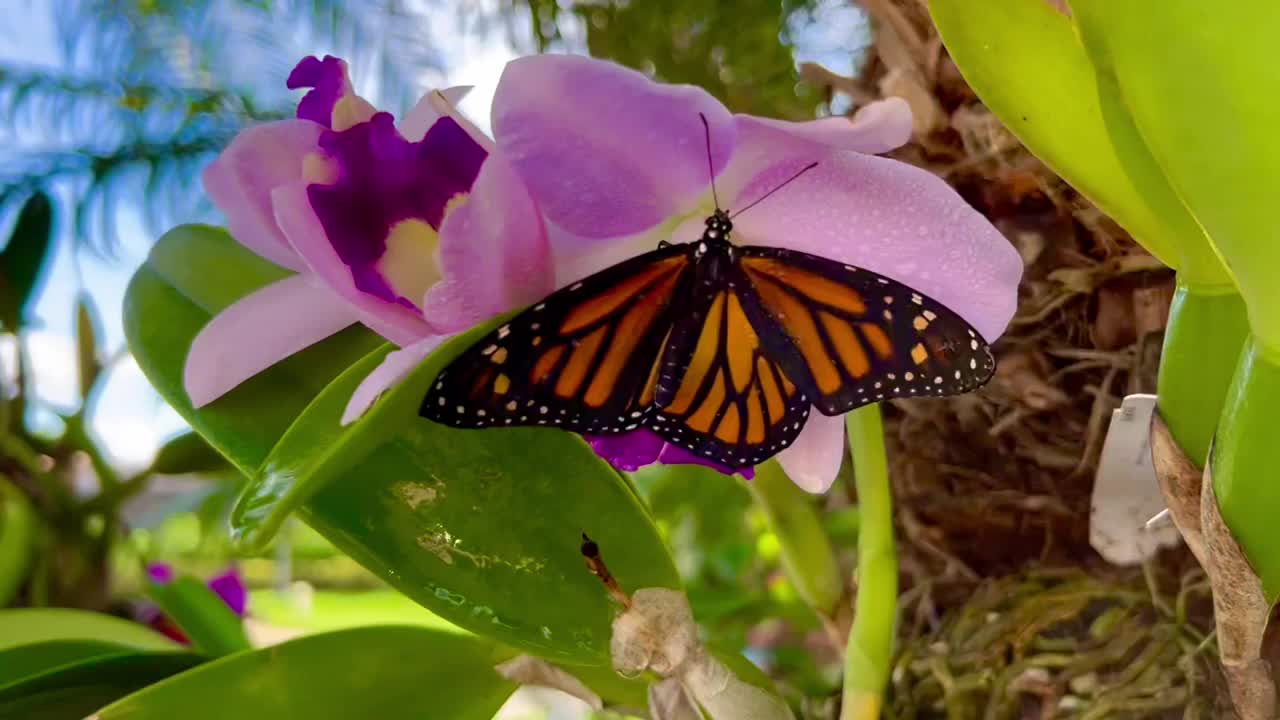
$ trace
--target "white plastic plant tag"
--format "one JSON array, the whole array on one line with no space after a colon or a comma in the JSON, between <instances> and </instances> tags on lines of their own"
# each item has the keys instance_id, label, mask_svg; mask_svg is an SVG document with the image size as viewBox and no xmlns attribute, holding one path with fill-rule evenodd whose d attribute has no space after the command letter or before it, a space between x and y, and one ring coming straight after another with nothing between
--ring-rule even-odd
<instances>
[{"instance_id":1,"label":"white plastic plant tag","mask_svg":"<svg viewBox=\"0 0 1280 720\"><path fill-rule=\"evenodd\" d=\"M1150 428L1156 401L1156 395L1136 394L1125 397L1119 409L1115 410L1104 442L1092 497L1090 521L1090 543L1106 560L1117 565L1135 565L1154 555L1159 548L1177 544L1180 539L1176 528L1166 523L1154 523L1149 528L1146 522L1166 508L1154 469L1150 441Z\"/></svg>"}]
</instances>

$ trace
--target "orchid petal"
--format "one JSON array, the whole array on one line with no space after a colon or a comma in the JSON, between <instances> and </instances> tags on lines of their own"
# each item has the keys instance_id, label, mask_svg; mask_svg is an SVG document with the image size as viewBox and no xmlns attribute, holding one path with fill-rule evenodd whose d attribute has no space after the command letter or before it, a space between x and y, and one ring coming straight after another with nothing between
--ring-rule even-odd
<instances>
[{"instance_id":1,"label":"orchid petal","mask_svg":"<svg viewBox=\"0 0 1280 720\"><path fill-rule=\"evenodd\" d=\"M583 436L597 455L608 462L615 468L622 471L631 472L656 462L665 444L660 437L648 430L638 430L632 432L610 435L589 435Z\"/></svg>"},{"instance_id":2,"label":"orchid petal","mask_svg":"<svg viewBox=\"0 0 1280 720\"><path fill-rule=\"evenodd\" d=\"M275 188L302 179L305 157L317 150L322 128L314 123L302 120L285 120L250 127L237 135L223 152L203 172L204 187L213 202L226 216L229 231L236 240L260 256L286 268L299 272L304 266L277 226L272 212L270 192Z\"/></svg>"},{"instance_id":3,"label":"orchid petal","mask_svg":"<svg viewBox=\"0 0 1280 720\"><path fill-rule=\"evenodd\" d=\"M489 156L481 168L467 201L450 210L440 229L439 262L443 277L427 291L423 304L423 313L428 323L439 332L458 332L502 312L535 302L555 289L549 245L538 209L514 170L499 153Z\"/></svg>"},{"instance_id":4,"label":"orchid petal","mask_svg":"<svg viewBox=\"0 0 1280 720\"><path fill-rule=\"evenodd\" d=\"M740 207L756 199L812 161L819 165L767 200L767 205L734 218L735 234L742 244L773 246L807 252L874 271L905 284L956 311L991 342L1002 333L1014 311L1023 262L1010 243L980 214L973 209L943 180L925 170L897 161L858 153L835 151L762 125L743 125L737 153L721 184L721 195Z\"/></svg>"},{"instance_id":5,"label":"orchid petal","mask_svg":"<svg viewBox=\"0 0 1280 720\"><path fill-rule=\"evenodd\" d=\"M829 117L807 122L795 122L744 115L736 115L736 122L740 125L753 123L783 131L798 138L827 146L833 149L854 151L871 154L879 154L898 148L910 140L913 128L910 106L903 98L891 97L864 105L852 118L840 117Z\"/></svg>"},{"instance_id":6,"label":"orchid petal","mask_svg":"<svg viewBox=\"0 0 1280 720\"><path fill-rule=\"evenodd\" d=\"M788 477L798 486L808 492L818 494L828 490L836 478L843 459L845 444L844 416L829 416L816 412L811 412L802 430L793 443L777 454L777 460Z\"/></svg>"},{"instance_id":7,"label":"orchid petal","mask_svg":"<svg viewBox=\"0 0 1280 720\"><path fill-rule=\"evenodd\" d=\"M666 442L658 435L647 429L611 435L588 435L584 437L596 453L618 470L631 472L656 462L669 465L679 464L698 465L714 469L724 474L738 473L748 480L754 476L754 469L749 467L735 470Z\"/></svg>"},{"instance_id":8,"label":"orchid petal","mask_svg":"<svg viewBox=\"0 0 1280 720\"><path fill-rule=\"evenodd\" d=\"M345 408L340 423L344 426L356 421L366 413L383 393L395 385L410 373L432 352L442 343L452 337L447 335L432 335L421 339L401 349L389 353L383 360L359 385L353 393Z\"/></svg>"},{"instance_id":9,"label":"orchid petal","mask_svg":"<svg viewBox=\"0 0 1280 720\"><path fill-rule=\"evenodd\" d=\"M456 86L441 90L433 90L424 95L418 102L397 124L402 135L410 142L417 142L421 140L433 124L442 117L448 116L447 107L456 105L469 94L474 86ZM441 99L446 104L444 108L441 107Z\"/></svg>"},{"instance_id":10,"label":"orchid petal","mask_svg":"<svg viewBox=\"0 0 1280 720\"><path fill-rule=\"evenodd\" d=\"M403 346L431 333L430 329L417 312L401 305L367 294L356 288L349 266L343 262L326 236L324 229L312 208L307 195L307 182L299 181L276 189L272 194L276 219L282 231L315 275L353 306L361 322L389 340Z\"/></svg>"},{"instance_id":11,"label":"orchid petal","mask_svg":"<svg viewBox=\"0 0 1280 720\"><path fill-rule=\"evenodd\" d=\"M241 299L214 317L193 340L184 369L184 385L194 407L202 407L281 360L343 329L356 321L355 315L345 301L307 276L294 275L267 286Z\"/></svg>"},{"instance_id":12,"label":"orchid petal","mask_svg":"<svg viewBox=\"0 0 1280 720\"><path fill-rule=\"evenodd\" d=\"M353 93L348 75L346 62L339 58L327 55L322 59L311 56L303 58L292 70L286 81L286 87L290 89L311 88L300 101L296 113L296 117L314 122L327 128L331 127L334 108L343 97Z\"/></svg>"},{"instance_id":13,"label":"orchid petal","mask_svg":"<svg viewBox=\"0 0 1280 720\"><path fill-rule=\"evenodd\" d=\"M734 147L734 120L719 102L699 87L657 84L638 72L611 63L580 56L540 55L513 60L505 69L494 97L492 122L498 147L507 154L547 217L571 233L592 238L609 238L638 232L691 209L709 185L704 129L698 115L703 114L709 123L716 171L724 167Z\"/></svg>"},{"instance_id":14,"label":"orchid petal","mask_svg":"<svg viewBox=\"0 0 1280 720\"><path fill-rule=\"evenodd\" d=\"M237 616L244 616L247 604L247 590L236 568L231 568L226 571L209 579L206 584Z\"/></svg>"},{"instance_id":15,"label":"orchid petal","mask_svg":"<svg viewBox=\"0 0 1280 720\"><path fill-rule=\"evenodd\" d=\"M754 468L750 467L740 468L736 470L703 456L698 455L674 444L667 443L659 453L658 462L670 465L676 464L697 465L711 468L725 475L730 475L736 473L747 479L754 478Z\"/></svg>"}]
</instances>

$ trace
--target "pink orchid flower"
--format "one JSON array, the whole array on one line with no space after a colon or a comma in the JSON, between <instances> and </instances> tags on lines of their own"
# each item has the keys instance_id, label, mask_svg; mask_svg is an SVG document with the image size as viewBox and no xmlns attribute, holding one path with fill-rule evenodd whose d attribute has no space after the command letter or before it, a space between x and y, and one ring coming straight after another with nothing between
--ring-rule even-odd
<instances>
[{"instance_id":1,"label":"pink orchid flower","mask_svg":"<svg viewBox=\"0 0 1280 720\"><path fill-rule=\"evenodd\" d=\"M532 302L551 290L552 272L544 225L531 197L509 164L496 153L492 142L452 109L466 87L427 94L398 124L353 92L343 60L309 57L300 62L287 80L290 88L312 88L299 103L296 119L264 124L242 131L204 173L205 190L226 217L231 234L251 251L296 273L243 298L212 319L194 340L184 368L184 384L194 406L203 406L281 360L359 321L398 345L412 345L422 354L446 337L507 309Z\"/></svg>"},{"instance_id":2,"label":"pink orchid flower","mask_svg":"<svg viewBox=\"0 0 1280 720\"><path fill-rule=\"evenodd\" d=\"M725 209L742 208L812 161L819 164L764 204L734 219L735 242L804 251L878 272L917 289L958 312L990 342L1000 335L1014 312L1022 262L1007 240L940 178L909 164L874 156L904 144L910 137L912 117L904 101L890 100L869 105L853 120L831 118L799 123L733 114L701 88L661 84L615 64L579 56L541 55L514 60L505 69L494 99L492 122L498 152L510 161L548 220L558 286L566 285L626 258L656 248L660 240L696 241L714 208L701 113L709 121L715 189ZM843 419L813 412L796 442L778 454L779 463L796 483L810 492L826 491L836 476L844 449ZM698 458L644 431L590 439L598 453L627 470L653 462L698 462Z\"/></svg>"}]
</instances>

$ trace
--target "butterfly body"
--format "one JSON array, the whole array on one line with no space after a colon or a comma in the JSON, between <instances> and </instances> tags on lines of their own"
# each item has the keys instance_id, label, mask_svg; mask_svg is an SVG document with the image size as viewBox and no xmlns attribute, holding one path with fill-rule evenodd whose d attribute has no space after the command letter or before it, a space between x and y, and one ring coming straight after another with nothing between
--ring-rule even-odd
<instances>
[{"instance_id":1,"label":"butterfly body","mask_svg":"<svg viewBox=\"0 0 1280 720\"><path fill-rule=\"evenodd\" d=\"M729 215L717 209L697 243L666 244L558 290L469 348L442 371L421 404L423 417L464 429L544 424L587 434L614 434L646 428L689 451L734 468L757 464L793 443L813 407L826 415L838 415L864 404L896 397L953 394L973 389L988 380L995 365L985 341L955 313L906 286L872 272L815 255L778 248L734 245Z\"/></svg>"}]
</instances>

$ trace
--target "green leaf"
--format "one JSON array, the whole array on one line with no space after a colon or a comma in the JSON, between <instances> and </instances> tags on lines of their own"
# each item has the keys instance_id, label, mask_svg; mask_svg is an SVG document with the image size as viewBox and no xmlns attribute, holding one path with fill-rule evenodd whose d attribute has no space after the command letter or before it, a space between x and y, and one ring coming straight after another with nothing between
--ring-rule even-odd
<instances>
[{"instance_id":1,"label":"green leaf","mask_svg":"<svg viewBox=\"0 0 1280 720\"><path fill-rule=\"evenodd\" d=\"M315 720L375 717L384 720L436 718L455 720L489 720L516 687L491 668L510 654L479 638L406 626L385 626L353 629L305 637L269 648L226 657L142 690L97 712L97 720L220 720L231 717L247 720Z\"/></svg>"},{"instance_id":2,"label":"green leaf","mask_svg":"<svg viewBox=\"0 0 1280 720\"><path fill-rule=\"evenodd\" d=\"M584 530L599 542L613 573L627 590L650 586L678 587L678 577L655 529L628 484L573 434L547 428L474 431L441 427L417 416L417 403L438 367L427 362L381 401L370 417L343 431L337 423L350 392L364 375L353 369L325 391L325 385L356 361L355 349L372 350L376 339L358 329L305 351L263 373L202 410L192 410L181 385L182 362L191 339L212 314L274 277L244 282L249 273L234 268L261 262L217 229L185 227L167 233L134 278L126 298L126 330L139 365L166 398L215 447L251 477L260 465L268 469L248 492L272 516L272 505L307 498L299 514L330 541L402 592L450 622L536 654L571 663L605 664L614 609L601 585L585 568L578 547ZM206 273L179 274L178 269L215 265L240 283L236 289ZM362 362L362 371L374 367L386 348ZM240 525L251 530L253 519L242 511ZM289 429L289 438L271 451Z\"/></svg>"},{"instance_id":3,"label":"green leaf","mask_svg":"<svg viewBox=\"0 0 1280 720\"><path fill-rule=\"evenodd\" d=\"M241 620L220 597L205 585L189 577L180 577L166 583L148 582L147 594L159 607L161 611L177 624L187 636L194 648L204 655L216 657L248 649L250 645Z\"/></svg>"},{"instance_id":4,"label":"green leaf","mask_svg":"<svg viewBox=\"0 0 1280 720\"><path fill-rule=\"evenodd\" d=\"M25 314L31 300L43 267L49 258L53 237L53 220L54 210L51 198L40 190L26 200L19 212L12 234L0 255L0 299L3 303L0 307L0 322L11 329L18 329L25 325Z\"/></svg>"},{"instance_id":5,"label":"green leaf","mask_svg":"<svg viewBox=\"0 0 1280 720\"><path fill-rule=\"evenodd\" d=\"M4 476L0 474L0 607L9 604L21 588L27 576L35 546L39 524L39 520L31 503L24 493Z\"/></svg>"},{"instance_id":6,"label":"green leaf","mask_svg":"<svg viewBox=\"0 0 1280 720\"><path fill-rule=\"evenodd\" d=\"M99 354L98 339L100 335L101 322L91 297L84 293L78 293L75 304L75 317L78 376L81 398L87 398L102 369Z\"/></svg>"},{"instance_id":7,"label":"green leaf","mask_svg":"<svg viewBox=\"0 0 1280 720\"><path fill-rule=\"evenodd\" d=\"M1229 286L1230 277L1191 215L1183 207L1147 151L1108 83L1106 74L1099 75L1073 30L1070 20L1043 0L930 0L929 9L950 55L984 104L1040 159L1111 216L1164 263L1179 270L1185 282L1197 286ZM1112 4L1131 8L1143 4L1125 2Z\"/></svg>"},{"instance_id":8,"label":"green leaf","mask_svg":"<svg viewBox=\"0 0 1280 720\"><path fill-rule=\"evenodd\" d=\"M83 661L91 658L128 652L129 648L121 644L95 640L52 640L13 647L0 651L0 688L21 679L44 673L55 668Z\"/></svg>"},{"instance_id":9,"label":"green leaf","mask_svg":"<svg viewBox=\"0 0 1280 720\"><path fill-rule=\"evenodd\" d=\"M1106 50L1127 109L1165 175L1230 266L1248 305L1253 331L1271 353L1280 353L1280 284L1274 281L1280 266L1280 253L1269 212L1280 176L1280 140L1274 130L1280 122L1280 99L1275 95L1271 40L1280 30L1280 5L1260 0L1239 0L1220 7L1186 0L1110 2L1094 0L1073 1L1082 35L1093 45Z\"/></svg>"},{"instance_id":10,"label":"green leaf","mask_svg":"<svg viewBox=\"0 0 1280 720\"><path fill-rule=\"evenodd\" d=\"M0 650L35 643L58 640L95 640L113 643L140 650L172 650L181 648L176 643L140 624L103 614L69 609L47 608L43 609L14 609L0 611Z\"/></svg>"},{"instance_id":11,"label":"green leaf","mask_svg":"<svg viewBox=\"0 0 1280 720\"><path fill-rule=\"evenodd\" d=\"M51 669L43 673L27 677L0 688L0 720L81 720L97 709L142 688L189 669L204 661L199 655L182 652L127 652L95 657Z\"/></svg>"},{"instance_id":12,"label":"green leaf","mask_svg":"<svg viewBox=\"0 0 1280 720\"><path fill-rule=\"evenodd\" d=\"M229 468L227 461L198 434L193 432L186 432L172 438L160 448L150 468L151 473L174 475L192 473L213 473Z\"/></svg>"}]
</instances>

